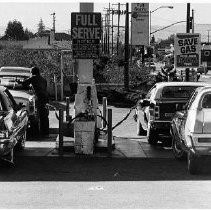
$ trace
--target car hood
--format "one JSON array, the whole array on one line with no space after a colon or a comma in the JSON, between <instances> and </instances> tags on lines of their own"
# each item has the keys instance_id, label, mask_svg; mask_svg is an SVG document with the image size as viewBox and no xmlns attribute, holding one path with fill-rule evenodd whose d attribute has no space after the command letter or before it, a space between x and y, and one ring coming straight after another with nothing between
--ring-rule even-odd
<instances>
[{"instance_id":1,"label":"car hood","mask_svg":"<svg viewBox=\"0 0 211 210\"><path fill-rule=\"evenodd\" d=\"M11 90L10 89L10 93L14 96L12 97L17 98L29 99L33 97L33 94L30 93L26 91Z\"/></svg>"}]
</instances>

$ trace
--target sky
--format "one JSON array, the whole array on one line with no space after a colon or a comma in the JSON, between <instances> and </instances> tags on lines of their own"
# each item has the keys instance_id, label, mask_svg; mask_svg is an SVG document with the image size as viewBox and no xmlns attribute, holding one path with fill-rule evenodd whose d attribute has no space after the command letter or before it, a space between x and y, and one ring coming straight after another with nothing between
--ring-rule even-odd
<instances>
[{"instance_id":1,"label":"sky","mask_svg":"<svg viewBox=\"0 0 211 210\"><path fill-rule=\"evenodd\" d=\"M68 33L71 27L71 12L79 12L79 1L68 0L55 1L51 0L35 1L30 0L26 1L11 0L9 1L0 0L0 35L3 35L9 21L17 20L21 22L24 29L27 28L34 33L37 32L37 26L41 18L46 28L47 29L51 29L53 25L53 16L51 15L54 11L56 14L56 31ZM169 25L178 21L186 20L187 1L177 1L170 0L162 1L164 0L156 1L149 0L144 2L150 2L150 10L152 11L161 6L173 6L173 9L162 8L152 13L152 25L165 26ZM191 2L191 10L194 9L195 19L195 23L206 24L211 24L211 3L205 0L197 1L192 0L187 2ZM105 12L105 8L109 7L109 0L100 1L95 0L87 2L94 2L94 12L101 12L103 15ZM111 0L110 4L113 8L117 9L117 5L111 5L119 2L117 1ZM121 24L124 25L124 16L121 16ZM128 2L140 3L138 1L133 1L129 0ZM120 0L121 4L125 3L126 1ZM123 9L126 7L122 4L121 9ZM117 21L117 16L116 19L114 22ZM129 9L130 11L130 4Z\"/></svg>"}]
</instances>

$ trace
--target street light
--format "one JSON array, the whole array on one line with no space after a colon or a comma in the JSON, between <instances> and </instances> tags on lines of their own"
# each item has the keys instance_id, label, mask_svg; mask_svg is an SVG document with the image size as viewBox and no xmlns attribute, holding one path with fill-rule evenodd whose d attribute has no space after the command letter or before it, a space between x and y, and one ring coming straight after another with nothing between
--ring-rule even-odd
<instances>
[{"instance_id":1,"label":"street light","mask_svg":"<svg viewBox=\"0 0 211 210\"><path fill-rule=\"evenodd\" d=\"M151 11L150 12L150 43L151 41L151 14L156 11L163 8L173 9L175 7L171 6L161 6Z\"/></svg>"}]
</instances>

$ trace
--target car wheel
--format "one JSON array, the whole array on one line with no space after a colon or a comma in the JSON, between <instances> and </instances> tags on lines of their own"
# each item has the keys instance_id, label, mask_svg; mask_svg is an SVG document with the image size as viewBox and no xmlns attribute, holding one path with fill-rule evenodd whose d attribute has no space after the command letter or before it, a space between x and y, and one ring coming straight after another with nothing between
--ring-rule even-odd
<instances>
[{"instance_id":1,"label":"car wheel","mask_svg":"<svg viewBox=\"0 0 211 210\"><path fill-rule=\"evenodd\" d=\"M152 145L156 145L158 141L158 136L157 132L156 132L150 128L149 129L147 139L149 144Z\"/></svg>"},{"instance_id":2,"label":"car wheel","mask_svg":"<svg viewBox=\"0 0 211 210\"><path fill-rule=\"evenodd\" d=\"M26 129L23 134L18 141L15 147L16 147L16 150L23 150L25 147L25 143L27 136L27 134Z\"/></svg>"},{"instance_id":3,"label":"car wheel","mask_svg":"<svg viewBox=\"0 0 211 210\"><path fill-rule=\"evenodd\" d=\"M190 174L197 174L201 171L200 170L198 162L198 157L195 156L197 155L194 155L192 151L189 151L188 154L188 170Z\"/></svg>"},{"instance_id":4,"label":"car wheel","mask_svg":"<svg viewBox=\"0 0 211 210\"><path fill-rule=\"evenodd\" d=\"M139 136L143 135L141 136L146 136L147 135L147 131L143 129L142 125L140 121L141 120L137 120L137 135Z\"/></svg>"},{"instance_id":5,"label":"car wheel","mask_svg":"<svg viewBox=\"0 0 211 210\"><path fill-rule=\"evenodd\" d=\"M184 160L188 157L187 156L186 152L182 149L180 143L179 145L178 140L177 142L173 133L172 138L172 148L175 158L179 160Z\"/></svg>"}]
</instances>

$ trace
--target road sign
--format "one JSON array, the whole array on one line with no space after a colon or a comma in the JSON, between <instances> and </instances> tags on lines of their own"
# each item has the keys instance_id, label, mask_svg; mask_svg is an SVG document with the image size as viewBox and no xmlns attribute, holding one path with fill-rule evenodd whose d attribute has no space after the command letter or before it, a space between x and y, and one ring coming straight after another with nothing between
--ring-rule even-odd
<instances>
[{"instance_id":1,"label":"road sign","mask_svg":"<svg viewBox=\"0 0 211 210\"><path fill-rule=\"evenodd\" d=\"M131 21L131 32L132 40L131 38L132 44L133 45L142 45L149 46L149 3L131 3L131 10L132 14Z\"/></svg>"},{"instance_id":2,"label":"road sign","mask_svg":"<svg viewBox=\"0 0 211 210\"><path fill-rule=\"evenodd\" d=\"M99 57L100 46L101 32L101 13L71 13L71 28L72 44L73 58L80 59L95 59Z\"/></svg>"},{"instance_id":3,"label":"road sign","mask_svg":"<svg viewBox=\"0 0 211 210\"><path fill-rule=\"evenodd\" d=\"M190 33L177 33L175 37L174 46L175 52L174 50L174 55L175 67L186 68L193 67L191 68L199 67L201 62L201 35L197 33L192 34Z\"/></svg>"}]
</instances>

